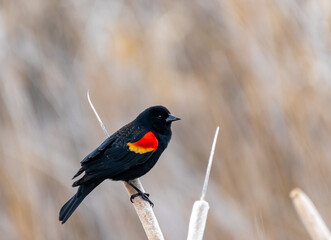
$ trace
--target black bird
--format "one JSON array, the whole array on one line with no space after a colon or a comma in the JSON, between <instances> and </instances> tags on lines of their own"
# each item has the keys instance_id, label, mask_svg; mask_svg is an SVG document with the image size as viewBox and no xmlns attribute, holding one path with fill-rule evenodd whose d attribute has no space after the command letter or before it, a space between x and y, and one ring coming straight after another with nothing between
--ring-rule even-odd
<instances>
[{"instance_id":1,"label":"black bird","mask_svg":"<svg viewBox=\"0 0 331 240\"><path fill-rule=\"evenodd\" d=\"M59 220L65 223L86 196L97 186L106 179L126 181L138 192L130 197L130 201L137 196L141 196L144 200L149 202L153 207L153 203L149 199L149 194L144 193L131 183L130 180L140 177L147 173L153 167L168 144L171 138L171 123L180 119L170 114L167 108L160 106L153 106L144 111L133 121L123 127L109 137L96 149L84 158L81 162L81 167L73 178L75 178L84 172L84 176L73 183L73 187L79 186L77 193L61 208L59 215Z\"/></svg>"}]
</instances>

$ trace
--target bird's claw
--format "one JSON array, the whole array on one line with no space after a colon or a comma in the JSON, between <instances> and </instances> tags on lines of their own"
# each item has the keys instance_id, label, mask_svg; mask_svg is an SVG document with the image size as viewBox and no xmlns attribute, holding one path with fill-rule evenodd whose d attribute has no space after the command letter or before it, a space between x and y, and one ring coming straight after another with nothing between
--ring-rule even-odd
<instances>
[{"instance_id":1,"label":"bird's claw","mask_svg":"<svg viewBox=\"0 0 331 240\"><path fill-rule=\"evenodd\" d=\"M153 203L149 198L150 195L147 193L137 192L139 193L136 193L132 195L131 194L130 200L133 204L133 199L138 196L141 196L141 198L149 203L151 207L154 207L154 204Z\"/></svg>"}]
</instances>

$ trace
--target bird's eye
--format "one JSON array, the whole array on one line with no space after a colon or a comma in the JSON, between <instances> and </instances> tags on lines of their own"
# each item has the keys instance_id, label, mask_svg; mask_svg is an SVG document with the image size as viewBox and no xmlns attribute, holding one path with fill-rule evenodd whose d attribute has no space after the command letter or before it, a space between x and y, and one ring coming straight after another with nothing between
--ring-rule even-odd
<instances>
[{"instance_id":1,"label":"bird's eye","mask_svg":"<svg viewBox=\"0 0 331 240\"><path fill-rule=\"evenodd\" d=\"M162 115L158 115L157 117L158 119L162 119Z\"/></svg>"}]
</instances>

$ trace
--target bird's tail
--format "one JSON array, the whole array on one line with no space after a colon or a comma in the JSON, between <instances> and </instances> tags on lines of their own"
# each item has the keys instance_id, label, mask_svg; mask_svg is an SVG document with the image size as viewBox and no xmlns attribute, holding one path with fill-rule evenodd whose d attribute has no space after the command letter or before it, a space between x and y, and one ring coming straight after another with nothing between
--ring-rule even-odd
<instances>
[{"instance_id":1,"label":"bird's tail","mask_svg":"<svg viewBox=\"0 0 331 240\"><path fill-rule=\"evenodd\" d=\"M79 186L77 193L66 203L63 206L60 211L59 216L59 220L63 222L61 223L64 224L83 200L93 189L99 185L102 181L97 181L99 182L95 182L88 184L86 184Z\"/></svg>"}]
</instances>

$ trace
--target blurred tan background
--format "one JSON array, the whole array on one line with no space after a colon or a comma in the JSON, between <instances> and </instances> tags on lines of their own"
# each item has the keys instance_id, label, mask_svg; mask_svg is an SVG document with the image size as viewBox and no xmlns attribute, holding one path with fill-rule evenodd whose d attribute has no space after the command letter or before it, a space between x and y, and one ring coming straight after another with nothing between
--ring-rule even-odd
<instances>
[{"instance_id":1,"label":"blurred tan background","mask_svg":"<svg viewBox=\"0 0 331 240\"><path fill-rule=\"evenodd\" d=\"M86 93L89 88L93 102L109 132L113 132L132 119L148 106L159 104L167 106L174 115L181 117L182 121L173 124L173 140L154 169L141 179L155 205L154 209L166 239L185 239L192 205L200 195L215 127L220 124L221 129L206 199L211 207L204 239L263 239L310 239L294 210L288 194L293 187L301 187L313 200L327 224L331 227L331 77L331 2L327 0L313 1L280 0L158 1L45 0L2 0L0 4L0 225L1 239L145 239L145 235L122 183L106 181L87 198L64 226L58 222L58 210L75 192L71 178L80 166L79 161L102 142L105 137L87 102Z\"/></svg>"}]
</instances>

